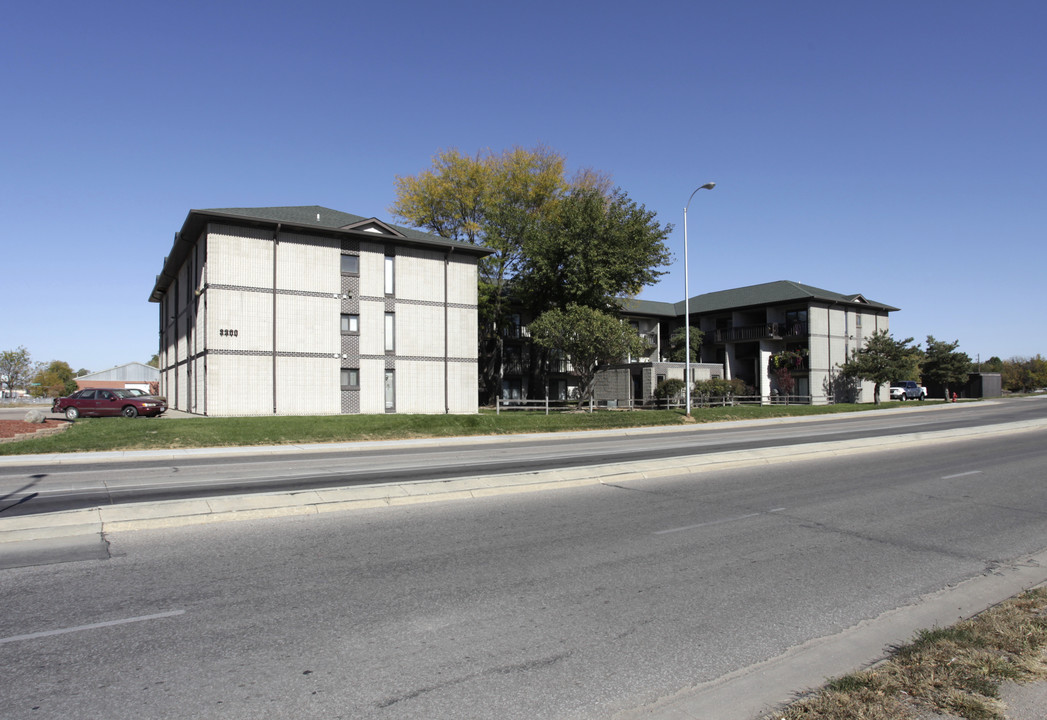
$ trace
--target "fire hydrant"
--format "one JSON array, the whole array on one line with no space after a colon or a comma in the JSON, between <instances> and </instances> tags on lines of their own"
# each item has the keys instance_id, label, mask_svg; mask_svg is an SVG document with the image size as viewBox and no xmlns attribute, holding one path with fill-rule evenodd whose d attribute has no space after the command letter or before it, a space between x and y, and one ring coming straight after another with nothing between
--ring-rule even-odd
<instances>
[{"instance_id":1,"label":"fire hydrant","mask_svg":"<svg viewBox=\"0 0 1047 720\"><path fill-rule=\"evenodd\" d=\"M954 404L957 400L957 396L958 398L956 391L953 391L952 396L952 401Z\"/></svg>"}]
</instances>

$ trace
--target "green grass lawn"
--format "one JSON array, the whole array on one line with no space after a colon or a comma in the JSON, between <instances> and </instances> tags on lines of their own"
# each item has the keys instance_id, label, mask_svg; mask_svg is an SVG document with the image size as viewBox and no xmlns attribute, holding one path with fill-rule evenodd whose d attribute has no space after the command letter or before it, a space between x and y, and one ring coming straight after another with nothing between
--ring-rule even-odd
<instances>
[{"instance_id":1,"label":"green grass lawn","mask_svg":"<svg viewBox=\"0 0 1047 720\"><path fill-rule=\"evenodd\" d=\"M362 441L595 430L617 428L681 425L685 423L682 410L644 411L601 410L596 412L565 412L546 415L539 412L504 412L498 415L487 410L474 415L360 415L229 418L102 418L77 420L64 432L51 436L0 444L0 455L97 451L269 445ZM693 409L692 414L698 423L851 412L877 409L872 405L839 404L827 406L742 406ZM893 407L886 402L879 407Z\"/></svg>"}]
</instances>

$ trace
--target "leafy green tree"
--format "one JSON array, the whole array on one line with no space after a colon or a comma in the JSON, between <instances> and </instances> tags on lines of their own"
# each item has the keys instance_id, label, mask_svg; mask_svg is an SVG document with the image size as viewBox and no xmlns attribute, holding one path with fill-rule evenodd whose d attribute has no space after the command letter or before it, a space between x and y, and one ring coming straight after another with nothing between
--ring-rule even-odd
<instances>
[{"instance_id":1,"label":"leafy green tree","mask_svg":"<svg viewBox=\"0 0 1047 720\"><path fill-rule=\"evenodd\" d=\"M28 384L33 373L33 363L27 349L22 345L14 350L0 351L0 376L7 376L7 380L3 384L3 390L8 392L24 388Z\"/></svg>"},{"instance_id":2,"label":"leafy green tree","mask_svg":"<svg viewBox=\"0 0 1047 720\"><path fill-rule=\"evenodd\" d=\"M468 156L455 149L439 152L434 158L432 168L413 176L396 178L396 201L390 209L397 218L446 238L491 248L495 253L479 262L479 340L481 352L481 382L490 400L500 391L504 343L501 329L508 326L508 285L518 272L525 242L552 212L569 187L564 174L565 158L542 145L530 150L518 147L500 154L487 151Z\"/></svg>"},{"instance_id":3,"label":"leafy green tree","mask_svg":"<svg viewBox=\"0 0 1047 720\"><path fill-rule=\"evenodd\" d=\"M971 370L971 360L967 354L957 351L958 341L948 342L935 340L934 336L928 336L922 366L922 375L925 382L940 384L943 388L944 397L947 401L950 396L949 386L955 387L965 384Z\"/></svg>"},{"instance_id":4,"label":"leafy green tree","mask_svg":"<svg viewBox=\"0 0 1047 720\"><path fill-rule=\"evenodd\" d=\"M69 364L63 361L53 361L40 369L34 376L32 380L34 384L30 394L36 397L58 397L70 394L77 389L74 372Z\"/></svg>"},{"instance_id":5,"label":"leafy green tree","mask_svg":"<svg viewBox=\"0 0 1047 720\"><path fill-rule=\"evenodd\" d=\"M154 354L148 362L147 365L155 368L159 368L159 354Z\"/></svg>"},{"instance_id":6,"label":"leafy green tree","mask_svg":"<svg viewBox=\"0 0 1047 720\"><path fill-rule=\"evenodd\" d=\"M1047 360L1038 354L1032 358L1013 357L1003 363L1001 374L1003 388L1011 392L1026 392L1047 387Z\"/></svg>"},{"instance_id":7,"label":"leafy green tree","mask_svg":"<svg viewBox=\"0 0 1047 720\"><path fill-rule=\"evenodd\" d=\"M1038 354L1030 359L1028 365L1032 383L1031 389L1041 389L1047 387L1047 359L1043 358L1040 354Z\"/></svg>"},{"instance_id":8,"label":"leafy green tree","mask_svg":"<svg viewBox=\"0 0 1047 720\"><path fill-rule=\"evenodd\" d=\"M484 246L495 252L479 262L479 336L482 391L491 401L500 391L505 328L510 327L511 302L519 302L535 317L550 309L562 309L573 303L613 312L615 297L634 294L661 274L656 268L670 260L664 242L672 226L659 227L653 214L629 199L623 191L610 189L609 178L593 170L583 170L569 180L565 173L565 157L541 145L531 149L517 147L499 154L487 151L469 157L454 149L437 153L431 168L413 176L396 178L397 198L390 210L399 219L447 238Z\"/></svg>"},{"instance_id":9,"label":"leafy green tree","mask_svg":"<svg viewBox=\"0 0 1047 720\"><path fill-rule=\"evenodd\" d=\"M997 356L993 356L979 365L979 372L998 373L1003 373L1004 361Z\"/></svg>"},{"instance_id":10,"label":"leafy green tree","mask_svg":"<svg viewBox=\"0 0 1047 720\"><path fill-rule=\"evenodd\" d=\"M893 381L917 376L921 355L919 348L911 346L913 339L895 340L885 331L881 331L868 337L863 347L855 351L847 361L840 366L840 374L846 378L852 378L874 382L874 403L879 404L880 387Z\"/></svg>"},{"instance_id":11,"label":"leafy green tree","mask_svg":"<svg viewBox=\"0 0 1047 720\"><path fill-rule=\"evenodd\" d=\"M680 327L673 331L669 340L669 351L668 356L670 361L675 362L686 362L684 347L687 340L685 327ZM704 333L696 327L690 326L690 362L699 362L701 344L704 338Z\"/></svg>"},{"instance_id":12,"label":"leafy green tree","mask_svg":"<svg viewBox=\"0 0 1047 720\"><path fill-rule=\"evenodd\" d=\"M626 357L639 355L643 348L643 340L632 326L611 315L589 307L572 304L564 309L552 309L539 316L529 327L533 340L543 348L561 353L572 365L578 375L581 389L580 404L591 397L598 364L619 361Z\"/></svg>"},{"instance_id":13,"label":"leafy green tree","mask_svg":"<svg viewBox=\"0 0 1047 720\"><path fill-rule=\"evenodd\" d=\"M619 297L636 295L644 287L652 284L664 273L657 268L668 264L672 258L664 242L672 229L672 225L660 225L651 211L631 200L624 191L616 188L608 196L593 188L575 188L559 201L555 210L525 240L515 291L535 317L548 309L565 307L570 304L583 305L607 312L617 313Z\"/></svg>"}]
</instances>

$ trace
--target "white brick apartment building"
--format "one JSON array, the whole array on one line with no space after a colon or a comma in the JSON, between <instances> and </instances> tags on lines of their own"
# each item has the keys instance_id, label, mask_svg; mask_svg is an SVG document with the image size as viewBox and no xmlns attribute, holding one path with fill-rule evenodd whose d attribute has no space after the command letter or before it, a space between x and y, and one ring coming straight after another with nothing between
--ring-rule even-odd
<instances>
[{"instance_id":1,"label":"white brick apartment building","mask_svg":"<svg viewBox=\"0 0 1047 720\"><path fill-rule=\"evenodd\" d=\"M363 413L471 413L477 411L477 261L491 251L318 206L190 210L149 298L159 304L159 347L161 390L173 408L208 416L240 416Z\"/></svg>"}]
</instances>

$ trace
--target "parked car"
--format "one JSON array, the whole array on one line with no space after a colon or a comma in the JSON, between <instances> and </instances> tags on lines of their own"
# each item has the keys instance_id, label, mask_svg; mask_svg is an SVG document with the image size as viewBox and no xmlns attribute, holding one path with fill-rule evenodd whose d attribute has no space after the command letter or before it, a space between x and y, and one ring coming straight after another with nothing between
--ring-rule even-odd
<instances>
[{"instance_id":1,"label":"parked car","mask_svg":"<svg viewBox=\"0 0 1047 720\"><path fill-rule=\"evenodd\" d=\"M917 399L921 401L925 400L927 396L927 392L925 388L910 380L892 383L890 387L890 396L893 401L895 399L903 401L910 399Z\"/></svg>"},{"instance_id":2,"label":"parked car","mask_svg":"<svg viewBox=\"0 0 1047 720\"><path fill-rule=\"evenodd\" d=\"M135 397L139 397L143 398L147 397L157 399L165 403L166 405L166 397L148 393L138 388L126 388L123 390Z\"/></svg>"},{"instance_id":3,"label":"parked car","mask_svg":"<svg viewBox=\"0 0 1047 720\"><path fill-rule=\"evenodd\" d=\"M157 416L166 411L167 405L163 399L150 396L138 397L123 389L101 388L86 388L73 393L67 397L57 398L52 405L52 412L65 415L67 419L74 420L81 416L88 417L116 416L121 415L128 418L134 418L140 415Z\"/></svg>"}]
</instances>

